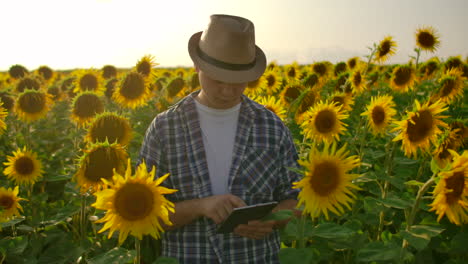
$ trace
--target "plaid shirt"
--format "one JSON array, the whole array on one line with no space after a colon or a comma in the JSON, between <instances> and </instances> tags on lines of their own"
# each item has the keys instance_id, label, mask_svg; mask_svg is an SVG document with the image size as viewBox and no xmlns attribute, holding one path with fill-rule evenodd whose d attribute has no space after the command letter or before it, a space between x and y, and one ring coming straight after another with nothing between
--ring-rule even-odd
<instances>
[{"instance_id":1,"label":"plaid shirt","mask_svg":"<svg viewBox=\"0 0 468 264\"><path fill-rule=\"evenodd\" d=\"M292 189L292 182L299 180L299 175L285 168L288 167L297 167L298 156L289 131L279 118L263 106L243 96L235 141L233 159L228 182L228 188L231 194L238 196L248 205L273 201L282 201L288 199L297 199L298 189ZM163 113L157 115L147 130L140 154L140 161L145 160L150 169L154 164L157 169L157 178L169 172L171 174L162 185L179 191L165 197L174 202L211 196L212 194L208 169L199 121L194 99L198 92L194 92ZM231 234L216 234L216 224L209 218L199 218L192 223L172 231L164 232L162 239L162 256L177 258L180 263L257 263L279 263L278 254L280 247L279 231L275 231L260 241Z\"/></svg>"}]
</instances>

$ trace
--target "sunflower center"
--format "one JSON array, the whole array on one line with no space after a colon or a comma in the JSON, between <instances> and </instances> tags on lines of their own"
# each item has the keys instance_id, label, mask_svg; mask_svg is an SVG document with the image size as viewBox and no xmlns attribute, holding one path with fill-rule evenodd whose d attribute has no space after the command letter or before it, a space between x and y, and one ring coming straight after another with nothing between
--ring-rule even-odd
<instances>
[{"instance_id":1,"label":"sunflower center","mask_svg":"<svg viewBox=\"0 0 468 264\"><path fill-rule=\"evenodd\" d=\"M289 68L289 69L287 73L288 77L292 78L296 77L296 71L294 67L293 67Z\"/></svg>"},{"instance_id":2,"label":"sunflower center","mask_svg":"<svg viewBox=\"0 0 468 264\"><path fill-rule=\"evenodd\" d=\"M92 91L97 90L98 85L98 81L95 75L90 73L86 73L88 74L83 75L79 81L79 85L80 85L82 91L87 91L85 90Z\"/></svg>"},{"instance_id":3,"label":"sunflower center","mask_svg":"<svg viewBox=\"0 0 468 264\"><path fill-rule=\"evenodd\" d=\"M317 73L317 74L321 76L325 75L325 74L327 71L327 69L325 65L321 63L320 63L313 65L313 71Z\"/></svg>"},{"instance_id":4,"label":"sunflower center","mask_svg":"<svg viewBox=\"0 0 468 264\"><path fill-rule=\"evenodd\" d=\"M103 147L97 149L89 154L89 158L84 173L84 177L88 180L94 183L99 183L102 178L109 180L113 177L113 169L119 167L119 158L116 152L111 148L107 148Z\"/></svg>"},{"instance_id":5,"label":"sunflower center","mask_svg":"<svg viewBox=\"0 0 468 264\"><path fill-rule=\"evenodd\" d=\"M383 123L385 119L385 110L380 106L375 106L372 111L372 118L374 124L379 125Z\"/></svg>"},{"instance_id":6,"label":"sunflower center","mask_svg":"<svg viewBox=\"0 0 468 264\"><path fill-rule=\"evenodd\" d=\"M391 48L391 44L390 41L384 41L380 46L378 52L380 57L384 56L389 53Z\"/></svg>"},{"instance_id":7,"label":"sunflower center","mask_svg":"<svg viewBox=\"0 0 468 264\"><path fill-rule=\"evenodd\" d=\"M6 210L10 209L13 205L14 203L14 199L13 201L12 197L4 195L0 197L0 209Z\"/></svg>"},{"instance_id":8,"label":"sunflower center","mask_svg":"<svg viewBox=\"0 0 468 264\"><path fill-rule=\"evenodd\" d=\"M412 142L420 142L420 141L425 139L430 133L432 129L434 122L431 112L429 110L425 110L418 113L420 114L415 116L411 118L414 123L414 125L412 122L408 122L408 126L407 130L409 140Z\"/></svg>"},{"instance_id":9,"label":"sunflower center","mask_svg":"<svg viewBox=\"0 0 468 264\"><path fill-rule=\"evenodd\" d=\"M318 132L323 133L328 133L332 131L336 123L336 115L333 111L329 110L322 110L316 116L314 124L318 131Z\"/></svg>"},{"instance_id":10,"label":"sunflower center","mask_svg":"<svg viewBox=\"0 0 468 264\"><path fill-rule=\"evenodd\" d=\"M139 183L126 183L122 188L117 191L115 195L115 199L114 203L116 211L120 216L126 220L130 221L134 221L143 219L150 214L155 204L153 192L146 185Z\"/></svg>"},{"instance_id":11,"label":"sunflower center","mask_svg":"<svg viewBox=\"0 0 468 264\"><path fill-rule=\"evenodd\" d=\"M96 95L92 94L82 94L75 102L73 109L73 113L77 116L83 118L90 118L94 116L95 114L100 113L104 111L104 106L100 99Z\"/></svg>"},{"instance_id":12,"label":"sunflower center","mask_svg":"<svg viewBox=\"0 0 468 264\"><path fill-rule=\"evenodd\" d=\"M21 79L16 88L16 90L20 93L27 89L35 90L39 90L40 86L40 84L37 80L32 78L27 77L22 79Z\"/></svg>"},{"instance_id":13,"label":"sunflower center","mask_svg":"<svg viewBox=\"0 0 468 264\"><path fill-rule=\"evenodd\" d=\"M427 32L420 32L418 35L418 42L421 46L426 47L433 47L435 43L435 38L431 33Z\"/></svg>"},{"instance_id":14,"label":"sunflower center","mask_svg":"<svg viewBox=\"0 0 468 264\"><path fill-rule=\"evenodd\" d=\"M408 83L411 77L411 69L405 68L399 68L395 73L394 83L399 86L400 86L404 85Z\"/></svg>"},{"instance_id":15,"label":"sunflower center","mask_svg":"<svg viewBox=\"0 0 468 264\"><path fill-rule=\"evenodd\" d=\"M341 62L337 64L336 65L334 71L335 76L337 76L341 73L345 71L347 66L346 63L342 62Z\"/></svg>"},{"instance_id":16,"label":"sunflower center","mask_svg":"<svg viewBox=\"0 0 468 264\"><path fill-rule=\"evenodd\" d=\"M348 63L348 65L350 69L354 69L354 68L356 65L357 61L355 59L351 59Z\"/></svg>"},{"instance_id":17,"label":"sunflower center","mask_svg":"<svg viewBox=\"0 0 468 264\"><path fill-rule=\"evenodd\" d=\"M446 97L447 96L452 92L455 87L455 80L451 79L446 79L442 87L441 92L442 97Z\"/></svg>"},{"instance_id":18,"label":"sunflower center","mask_svg":"<svg viewBox=\"0 0 468 264\"><path fill-rule=\"evenodd\" d=\"M450 177L446 180L446 188L447 190L451 190L451 192L446 193L447 204L451 204L456 203L461 197L462 194L465 187L465 176L463 171L460 171L455 173Z\"/></svg>"},{"instance_id":19,"label":"sunflower center","mask_svg":"<svg viewBox=\"0 0 468 264\"><path fill-rule=\"evenodd\" d=\"M315 74L310 74L312 75L307 76L303 83L307 87L311 87L315 86L318 82L318 76Z\"/></svg>"},{"instance_id":20,"label":"sunflower center","mask_svg":"<svg viewBox=\"0 0 468 264\"><path fill-rule=\"evenodd\" d=\"M15 163L15 171L22 175L27 175L31 174L34 170L34 164L32 160L30 158L26 157L21 157L17 159Z\"/></svg>"},{"instance_id":21,"label":"sunflower center","mask_svg":"<svg viewBox=\"0 0 468 264\"><path fill-rule=\"evenodd\" d=\"M296 86L289 86L286 91L284 95L285 98L288 103L290 103L292 102L299 97L300 93L301 93L298 87Z\"/></svg>"},{"instance_id":22,"label":"sunflower center","mask_svg":"<svg viewBox=\"0 0 468 264\"><path fill-rule=\"evenodd\" d=\"M143 61L137 65L137 72L138 72L144 75L144 76L148 76L150 74L151 70L151 64L145 61Z\"/></svg>"},{"instance_id":23,"label":"sunflower center","mask_svg":"<svg viewBox=\"0 0 468 264\"><path fill-rule=\"evenodd\" d=\"M18 101L21 110L27 113L37 113L41 111L45 108L46 104L45 95L40 93L28 93L21 95Z\"/></svg>"},{"instance_id":24,"label":"sunflower center","mask_svg":"<svg viewBox=\"0 0 468 264\"><path fill-rule=\"evenodd\" d=\"M274 86L275 82L276 84L276 80L275 76L270 74L270 76L269 74L266 78L267 82L267 86L270 87Z\"/></svg>"},{"instance_id":25,"label":"sunflower center","mask_svg":"<svg viewBox=\"0 0 468 264\"><path fill-rule=\"evenodd\" d=\"M181 91L185 84L184 80L182 78L178 77L179 78L174 79L168 84L167 89L167 95L170 99L171 98L175 96Z\"/></svg>"},{"instance_id":26,"label":"sunflower center","mask_svg":"<svg viewBox=\"0 0 468 264\"><path fill-rule=\"evenodd\" d=\"M125 78L120 90L120 94L124 97L128 99L136 99L138 98L144 93L145 89L145 83L144 79L142 75L138 73L133 72L128 74Z\"/></svg>"},{"instance_id":27,"label":"sunflower center","mask_svg":"<svg viewBox=\"0 0 468 264\"><path fill-rule=\"evenodd\" d=\"M344 96L334 96L331 101L334 103L336 103L337 106L343 106L345 101Z\"/></svg>"},{"instance_id":28,"label":"sunflower center","mask_svg":"<svg viewBox=\"0 0 468 264\"><path fill-rule=\"evenodd\" d=\"M124 121L112 116L107 116L109 117L104 117L99 120L90 128L93 141L104 142L107 137L108 142L112 143L116 141L121 144L124 137L127 132L126 131L130 129L125 125Z\"/></svg>"},{"instance_id":29,"label":"sunflower center","mask_svg":"<svg viewBox=\"0 0 468 264\"><path fill-rule=\"evenodd\" d=\"M315 192L321 196L327 196L335 190L339 183L339 178L340 174L337 166L334 162L328 161L324 161L321 163L317 164L315 168L312 176L310 180L310 184L312 188Z\"/></svg>"},{"instance_id":30,"label":"sunflower center","mask_svg":"<svg viewBox=\"0 0 468 264\"><path fill-rule=\"evenodd\" d=\"M354 74L353 83L355 86L359 86L361 84L362 78L361 73L358 71Z\"/></svg>"}]
</instances>

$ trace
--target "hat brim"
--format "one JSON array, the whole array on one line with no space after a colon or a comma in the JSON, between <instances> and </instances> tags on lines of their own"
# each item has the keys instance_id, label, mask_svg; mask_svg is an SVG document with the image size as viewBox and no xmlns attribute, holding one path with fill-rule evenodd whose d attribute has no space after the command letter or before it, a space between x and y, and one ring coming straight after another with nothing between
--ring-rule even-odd
<instances>
[{"instance_id":1,"label":"hat brim","mask_svg":"<svg viewBox=\"0 0 468 264\"><path fill-rule=\"evenodd\" d=\"M202 32L198 32L193 34L188 43L188 51L191 58L196 67L197 67L211 78L220 81L230 83L241 83L254 81L261 77L264 72L266 68L266 57L263 51L256 45L255 65L247 70L230 70L218 67L202 59L199 55L197 51Z\"/></svg>"}]
</instances>

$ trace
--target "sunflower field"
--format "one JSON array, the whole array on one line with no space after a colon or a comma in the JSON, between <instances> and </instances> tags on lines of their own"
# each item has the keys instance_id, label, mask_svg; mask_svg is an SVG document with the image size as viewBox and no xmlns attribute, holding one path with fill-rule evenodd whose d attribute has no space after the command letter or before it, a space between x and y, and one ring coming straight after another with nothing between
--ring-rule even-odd
<instances>
[{"instance_id":1,"label":"sunflower field","mask_svg":"<svg viewBox=\"0 0 468 264\"><path fill-rule=\"evenodd\" d=\"M318 61L306 65L269 63L263 76L247 85L245 95L277 114L291 130L298 151L300 168L291 168L304 176L292 185L299 190L299 216L288 210L269 215L268 219L292 219L281 231L280 261L286 263L468 263L468 152L465 148L468 144L468 59L457 55L443 60L436 55L441 40L433 27L421 27L415 31L415 52L406 64L386 64L387 59L397 52L397 44L390 35L369 47L369 54L340 62ZM0 72L0 263L178 263L174 259L159 257L159 238L163 232L162 223L170 224L168 216L175 206L164 195L177 191L160 186L167 176L154 180L155 168L147 168L144 163L136 165L145 132L153 118L199 87L198 75L193 68L158 68L153 56L145 55L130 69L120 69L108 64L100 69L54 70L45 65L31 71L19 64L11 66L8 72ZM435 55L424 62L419 58L422 53Z\"/></svg>"}]
</instances>

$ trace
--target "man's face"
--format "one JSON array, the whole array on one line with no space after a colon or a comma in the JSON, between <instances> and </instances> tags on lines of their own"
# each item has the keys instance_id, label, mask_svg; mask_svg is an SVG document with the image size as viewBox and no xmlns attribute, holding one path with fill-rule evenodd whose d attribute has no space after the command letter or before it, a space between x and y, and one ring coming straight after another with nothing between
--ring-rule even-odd
<instances>
[{"instance_id":1,"label":"man's face","mask_svg":"<svg viewBox=\"0 0 468 264\"><path fill-rule=\"evenodd\" d=\"M247 86L247 83L226 83L212 79L200 70L198 70L199 78L202 89L198 97L199 97L201 103L213 108L226 109L234 106L240 103L242 95Z\"/></svg>"}]
</instances>

